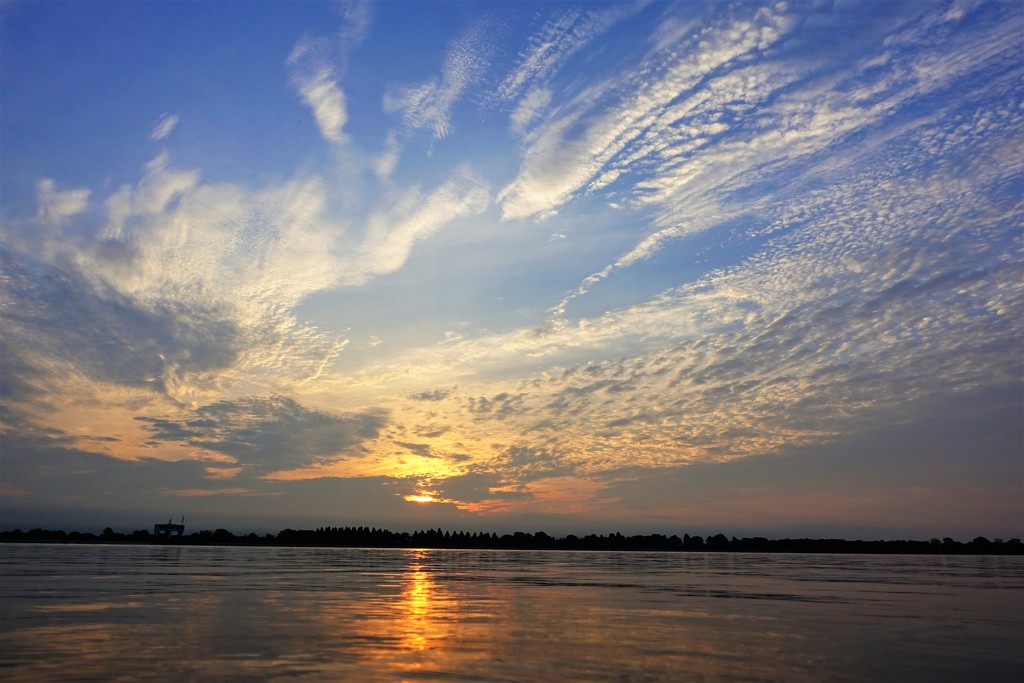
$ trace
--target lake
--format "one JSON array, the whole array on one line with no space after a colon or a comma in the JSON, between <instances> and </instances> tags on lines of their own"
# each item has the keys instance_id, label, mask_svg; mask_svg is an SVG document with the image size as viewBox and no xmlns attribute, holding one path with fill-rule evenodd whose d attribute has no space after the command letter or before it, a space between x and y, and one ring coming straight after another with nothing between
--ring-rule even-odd
<instances>
[{"instance_id":1,"label":"lake","mask_svg":"<svg viewBox=\"0 0 1024 683\"><path fill-rule=\"evenodd\" d=\"M937 556L435 550L319 548L0 544L0 679L7 681L263 680L358 681L1017 681L1024 666L1024 558L1007 556Z\"/></svg>"}]
</instances>

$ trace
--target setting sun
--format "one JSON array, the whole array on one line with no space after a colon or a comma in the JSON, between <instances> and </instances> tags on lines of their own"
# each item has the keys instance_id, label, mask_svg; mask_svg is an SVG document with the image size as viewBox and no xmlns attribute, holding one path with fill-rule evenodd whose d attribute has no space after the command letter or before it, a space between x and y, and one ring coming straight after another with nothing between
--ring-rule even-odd
<instances>
[{"instance_id":1,"label":"setting sun","mask_svg":"<svg viewBox=\"0 0 1024 683\"><path fill-rule=\"evenodd\" d=\"M422 494L418 494L414 495L408 495L404 496L404 500L411 502L426 503L435 502L436 500L432 495Z\"/></svg>"}]
</instances>

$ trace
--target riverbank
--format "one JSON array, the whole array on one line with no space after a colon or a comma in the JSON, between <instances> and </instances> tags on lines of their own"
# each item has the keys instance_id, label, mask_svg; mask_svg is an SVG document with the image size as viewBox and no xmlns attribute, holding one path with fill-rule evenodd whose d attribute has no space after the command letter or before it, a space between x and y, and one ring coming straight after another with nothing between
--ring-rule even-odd
<instances>
[{"instance_id":1,"label":"riverbank","mask_svg":"<svg viewBox=\"0 0 1024 683\"><path fill-rule=\"evenodd\" d=\"M864 540L793 538L771 539L760 537L735 538L719 534L707 537L653 534L626 536L620 534L553 537L542 531L534 533L523 532L501 535L484 532L444 531L440 529L420 530L412 533L365 527L321 527L314 530L285 529L275 534L236 535L226 529L202 530L178 537L157 537L145 529L122 534L107 527L102 534L41 529L0 531L0 542L24 542L130 544L230 545L269 546L480 549L637 551L807 553L979 555L1024 555L1024 544L1017 538L1008 540L977 537L965 543L951 538L922 540Z\"/></svg>"}]
</instances>

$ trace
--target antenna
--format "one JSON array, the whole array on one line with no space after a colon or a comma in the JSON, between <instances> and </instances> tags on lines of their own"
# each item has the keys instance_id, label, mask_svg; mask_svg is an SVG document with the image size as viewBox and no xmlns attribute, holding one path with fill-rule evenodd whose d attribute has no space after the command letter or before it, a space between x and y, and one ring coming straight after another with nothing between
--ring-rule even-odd
<instances>
[{"instance_id":1,"label":"antenna","mask_svg":"<svg viewBox=\"0 0 1024 683\"><path fill-rule=\"evenodd\" d=\"M183 514L181 520L181 525L184 525L184 520L185 518Z\"/></svg>"}]
</instances>

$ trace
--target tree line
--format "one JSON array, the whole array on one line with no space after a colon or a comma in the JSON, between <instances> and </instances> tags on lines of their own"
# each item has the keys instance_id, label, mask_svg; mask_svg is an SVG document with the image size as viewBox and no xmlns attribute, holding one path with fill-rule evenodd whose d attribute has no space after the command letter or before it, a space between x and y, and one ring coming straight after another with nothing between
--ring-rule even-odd
<instances>
[{"instance_id":1,"label":"tree line","mask_svg":"<svg viewBox=\"0 0 1024 683\"><path fill-rule=\"evenodd\" d=\"M226 529L202 530L176 538L158 538L146 529L121 534L108 527L100 534L41 529L0 531L0 542L116 543L125 544L248 545L334 547L562 550L698 551L727 552L842 553L889 554L986 554L1024 555L1024 545L1019 538L989 540L981 535L965 543L951 538L920 540L859 540L796 538L770 539L763 537L728 537L720 533L712 536L647 534L626 536L618 532L599 535L553 537L542 531L531 533L519 531L502 535L485 532L444 531L440 528L405 532L394 532L383 528L325 526L310 530L285 529L275 534L259 534L236 535Z\"/></svg>"}]
</instances>

